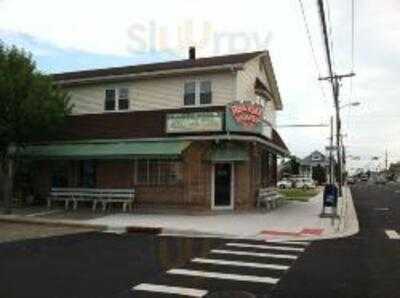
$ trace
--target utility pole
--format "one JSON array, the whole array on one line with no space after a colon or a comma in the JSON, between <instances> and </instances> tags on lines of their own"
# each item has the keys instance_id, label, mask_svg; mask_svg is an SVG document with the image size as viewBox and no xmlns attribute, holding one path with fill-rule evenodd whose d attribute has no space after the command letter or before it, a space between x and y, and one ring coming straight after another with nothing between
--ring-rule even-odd
<instances>
[{"instance_id":1,"label":"utility pole","mask_svg":"<svg viewBox=\"0 0 400 298\"><path fill-rule=\"evenodd\" d=\"M355 75L354 73L351 73L343 75L337 75L333 73L332 66L332 62L327 28L325 16L323 0L318 0L319 12L322 27L322 31L324 39L329 75L328 77L320 78L320 80L328 80L331 82L335 108L336 112L336 142L337 158L338 176L339 196L342 196L342 184L341 153L340 146L341 124L340 114L339 97L340 81L342 78L351 77Z\"/></svg>"},{"instance_id":2,"label":"utility pole","mask_svg":"<svg viewBox=\"0 0 400 298\"><path fill-rule=\"evenodd\" d=\"M339 196L342 196L342 189L343 181L341 153L341 141L340 143L341 135L341 128L340 107L339 102L340 80L343 78L351 77L355 75L353 72L348 74L340 75L334 75L326 77L318 78L321 80L330 80L332 84L336 117L336 141L337 161L338 175L337 179L339 190Z\"/></svg>"},{"instance_id":3,"label":"utility pole","mask_svg":"<svg viewBox=\"0 0 400 298\"><path fill-rule=\"evenodd\" d=\"M333 177L333 149L332 151L333 145L333 116L331 116L330 121L330 148L329 153L330 177L330 184L333 184L334 182Z\"/></svg>"},{"instance_id":4,"label":"utility pole","mask_svg":"<svg viewBox=\"0 0 400 298\"><path fill-rule=\"evenodd\" d=\"M386 148L385 153L385 170L388 170L388 152Z\"/></svg>"}]
</instances>

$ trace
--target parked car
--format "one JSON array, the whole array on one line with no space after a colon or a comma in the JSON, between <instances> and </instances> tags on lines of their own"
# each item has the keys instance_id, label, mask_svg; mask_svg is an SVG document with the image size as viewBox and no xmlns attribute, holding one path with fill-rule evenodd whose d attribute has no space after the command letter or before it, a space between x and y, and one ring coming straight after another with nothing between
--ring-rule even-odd
<instances>
[{"instance_id":1,"label":"parked car","mask_svg":"<svg viewBox=\"0 0 400 298\"><path fill-rule=\"evenodd\" d=\"M347 184L352 185L353 183L354 185L356 181L355 178L351 177L348 177L347 180Z\"/></svg>"},{"instance_id":2,"label":"parked car","mask_svg":"<svg viewBox=\"0 0 400 298\"><path fill-rule=\"evenodd\" d=\"M277 187L281 189L292 188L293 186L293 181L292 181L289 179L285 178L283 179L279 181L278 180Z\"/></svg>"},{"instance_id":3,"label":"parked car","mask_svg":"<svg viewBox=\"0 0 400 298\"><path fill-rule=\"evenodd\" d=\"M295 188L301 188L306 189L315 188L315 182L310 178L295 178L294 180Z\"/></svg>"},{"instance_id":4,"label":"parked car","mask_svg":"<svg viewBox=\"0 0 400 298\"><path fill-rule=\"evenodd\" d=\"M361 181L368 181L368 176L366 175L362 175L361 177Z\"/></svg>"}]
</instances>

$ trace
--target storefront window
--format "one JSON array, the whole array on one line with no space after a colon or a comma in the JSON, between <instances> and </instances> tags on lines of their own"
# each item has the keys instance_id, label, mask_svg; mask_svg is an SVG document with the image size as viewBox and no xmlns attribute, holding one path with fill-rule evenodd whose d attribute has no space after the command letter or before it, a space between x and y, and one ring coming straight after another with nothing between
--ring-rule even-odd
<instances>
[{"instance_id":1,"label":"storefront window","mask_svg":"<svg viewBox=\"0 0 400 298\"><path fill-rule=\"evenodd\" d=\"M172 185L178 183L181 179L181 163L177 161L153 160L138 160L137 162L136 183L144 185Z\"/></svg>"},{"instance_id":2,"label":"storefront window","mask_svg":"<svg viewBox=\"0 0 400 298\"><path fill-rule=\"evenodd\" d=\"M147 184L148 180L148 160L138 160L137 163L137 169L136 174L137 174L136 178L136 182L139 184Z\"/></svg>"}]
</instances>

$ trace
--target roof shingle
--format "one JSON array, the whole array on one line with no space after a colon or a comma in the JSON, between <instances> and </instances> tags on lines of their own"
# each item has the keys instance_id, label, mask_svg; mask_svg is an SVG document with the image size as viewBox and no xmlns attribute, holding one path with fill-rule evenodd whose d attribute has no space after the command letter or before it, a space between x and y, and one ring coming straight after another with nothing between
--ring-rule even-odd
<instances>
[{"instance_id":1,"label":"roof shingle","mask_svg":"<svg viewBox=\"0 0 400 298\"><path fill-rule=\"evenodd\" d=\"M237 54L202 58L179 60L166 62L147 64L135 65L109 68L86 70L53 74L52 76L56 81L75 80L99 77L113 76L118 75L135 74L147 72L164 71L168 70L183 69L196 68L234 64L244 63L253 58L265 52L266 51L257 51L253 52L243 53Z\"/></svg>"}]
</instances>

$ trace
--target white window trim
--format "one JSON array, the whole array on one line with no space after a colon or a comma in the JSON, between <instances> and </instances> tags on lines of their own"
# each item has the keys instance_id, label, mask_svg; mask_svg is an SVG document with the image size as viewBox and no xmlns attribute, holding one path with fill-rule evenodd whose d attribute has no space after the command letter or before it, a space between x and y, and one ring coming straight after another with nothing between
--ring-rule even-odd
<instances>
[{"instance_id":1,"label":"white window trim","mask_svg":"<svg viewBox=\"0 0 400 298\"><path fill-rule=\"evenodd\" d=\"M182 106L185 107L206 107L213 106L213 99L214 101L213 94L214 94L213 89L213 80L209 79L189 79L184 81L183 90L183 99ZM202 104L200 103L201 83L204 82L210 82L211 86L211 96L212 96L210 104ZM185 89L185 85L188 83L195 83L195 104L193 105L185 105L184 103Z\"/></svg>"},{"instance_id":2,"label":"white window trim","mask_svg":"<svg viewBox=\"0 0 400 298\"><path fill-rule=\"evenodd\" d=\"M122 86L120 87L106 88L104 91L104 112L107 113L116 113L120 112L120 113L128 111L132 110L131 109L131 93L130 88ZM105 101L106 101L105 97L107 90L114 90L115 92L115 109L113 110L106 110L105 107ZM128 91L128 100L129 104L128 105L128 109L119 109L119 99L120 89L127 89Z\"/></svg>"}]
</instances>

